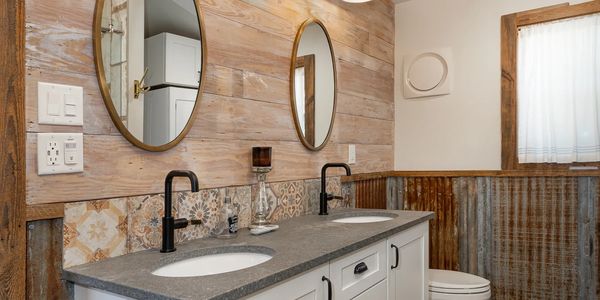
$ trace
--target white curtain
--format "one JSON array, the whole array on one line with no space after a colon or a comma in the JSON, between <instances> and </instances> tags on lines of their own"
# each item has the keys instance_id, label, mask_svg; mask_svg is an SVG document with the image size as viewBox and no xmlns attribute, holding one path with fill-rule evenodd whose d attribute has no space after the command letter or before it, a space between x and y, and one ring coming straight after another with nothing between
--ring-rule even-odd
<instances>
[{"instance_id":1,"label":"white curtain","mask_svg":"<svg viewBox=\"0 0 600 300\"><path fill-rule=\"evenodd\" d=\"M600 161L600 14L585 16L529 26L520 28L518 40L517 76L518 146L519 163L541 163L545 162L562 163Z\"/></svg>"}]
</instances>

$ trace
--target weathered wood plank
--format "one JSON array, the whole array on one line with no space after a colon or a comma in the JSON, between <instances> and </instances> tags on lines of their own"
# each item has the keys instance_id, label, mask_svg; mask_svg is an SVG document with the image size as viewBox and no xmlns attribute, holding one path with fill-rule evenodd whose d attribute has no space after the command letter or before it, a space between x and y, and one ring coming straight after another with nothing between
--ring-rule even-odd
<instances>
[{"instance_id":1,"label":"weathered wood plank","mask_svg":"<svg viewBox=\"0 0 600 300\"><path fill-rule=\"evenodd\" d=\"M291 20L268 12L239 0L204 0L199 2L204 10L226 18L228 19L253 28L283 37L289 40L293 40L297 24L294 24Z\"/></svg>"},{"instance_id":2,"label":"weathered wood plank","mask_svg":"<svg viewBox=\"0 0 600 300\"><path fill-rule=\"evenodd\" d=\"M281 141L296 141L297 139L293 123L291 119L291 113L289 105L270 103L208 94L204 94L202 100L200 108L201 113L198 115L194 125L190 131L187 137L217 139L260 140Z\"/></svg>"},{"instance_id":3,"label":"weathered wood plank","mask_svg":"<svg viewBox=\"0 0 600 300\"><path fill-rule=\"evenodd\" d=\"M338 59L360 66L379 73L385 77L393 77L394 70L393 69L393 64L383 61L353 48L347 46L341 43L333 41L333 45L334 51ZM394 99L384 99L388 101L392 101Z\"/></svg>"},{"instance_id":4,"label":"weathered wood plank","mask_svg":"<svg viewBox=\"0 0 600 300\"><path fill-rule=\"evenodd\" d=\"M340 60L337 65L338 67L338 90L349 94L370 99L384 101L389 101L389 99L394 99L393 77L388 77L368 69Z\"/></svg>"},{"instance_id":5,"label":"weathered wood plank","mask_svg":"<svg viewBox=\"0 0 600 300\"><path fill-rule=\"evenodd\" d=\"M33 221L55 219L64 217L64 203L54 203L52 204L48 204L28 205L26 208L26 217L27 221Z\"/></svg>"},{"instance_id":6,"label":"weathered wood plank","mask_svg":"<svg viewBox=\"0 0 600 300\"><path fill-rule=\"evenodd\" d=\"M289 78L289 66L291 59L292 47L293 43L288 40L272 34L252 28L209 12L204 13L206 29L207 51L211 54L207 57L209 63L271 76L286 80Z\"/></svg>"},{"instance_id":7,"label":"weathered wood plank","mask_svg":"<svg viewBox=\"0 0 600 300\"><path fill-rule=\"evenodd\" d=\"M25 298L26 275L25 270L26 263L25 198L25 100L24 40L24 30L25 26L24 15L25 11L24 2L19 0L5 0L0 2L0 35L2 42L0 50L0 177L2 181L0 187L0 254L0 299L21 299Z\"/></svg>"},{"instance_id":8,"label":"weathered wood plank","mask_svg":"<svg viewBox=\"0 0 600 300\"><path fill-rule=\"evenodd\" d=\"M394 121L394 106L393 102L384 102L372 100L340 92L337 95L337 113L340 113L370 118Z\"/></svg>"},{"instance_id":9,"label":"weathered wood plank","mask_svg":"<svg viewBox=\"0 0 600 300\"><path fill-rule=\"evenodd\" d=\"M343 114L337 114L333 127L333 131L331 140L336 143L359 144L393 145L393 138L394 122L392 121L368 118Z\"/></svg>"},{"instance_id":10,"label":"weathered wood plank","mask_svg":"<svg viewBox=\"0 0 600 300\"><path fill-rule=\"evenodd\" d=\"M295 180L309 178L318 178L320 168L325 162L342 161L347 157L348 144L329 144L317 155L303 147L300 142L227 140L214 140L187 138L179 145L170 151L158 153L148 153L133 147L120 136L85 135L84 140L85 173L76 174L66 174L51 176L37 176L35 169L36 151L27 151L27 203L32 204L63 202L120 197L156 193L160 193L164 188L163 184L166 172L173 169L191 169L199 175L201 188L251 184L256 180L250 169L251 147L266 144L273 147L273 170L269 175L269 181ZM375 170L386 171L393 162L392 145L357 145L357 164L352 166L353 172L360 173ZM28 134L28 149L35 149L35 134ZM188 185L176 185L177 190L188 189ZM127 168L116 168L112 166L127 166ZM333 169L332 175L341 173Z\"/></svg>"},{"instance_id":11,"label":"weathered wood plank","mask_svg":"<svg viewBox=\"0 0 600 300\"><path fill-rule=\"evenodd\" d=\"M250 99L282 104L290 105L289 81L246 71L247 72L243 72L243 88L242 97L246 99Z\"/></svg>"},{"instance_id":12,"label":"weathered wood plank","mask_svg":"<svg viewBox=\"0 0 600 300\"><path fill-rule=\"evenodd\" d=\"M27 226L27 299L35 300L40 299L69 299L70 293L67 283L61 279L62 267L62 255L63 237L62 233L63 225L62 219L52 219L29 222Z\"/></svg>"},{"instance_id":13,"label":"weathered wood plank","mask_svg":"<svg viewBox=\"0 0 600 300\"><path fill-rule=\"evenodd\" d=\"M579 299L591 299L597 296L598 283L597 282L598 276L594 263L594 245L597 241L597 234L596 229L597 219L597 209L596 204L599 194L597 194L598 190L598 178L586 177L578 178L578 260L579 276L578 280L579 286Z\"/></svg>"}]
</instances>

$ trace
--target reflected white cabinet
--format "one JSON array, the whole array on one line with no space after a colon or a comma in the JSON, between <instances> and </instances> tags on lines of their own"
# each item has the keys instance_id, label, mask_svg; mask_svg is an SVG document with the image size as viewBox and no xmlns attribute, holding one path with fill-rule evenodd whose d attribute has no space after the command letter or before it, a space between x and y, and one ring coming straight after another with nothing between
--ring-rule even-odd
<instances>
[{"instance_id":1,"label":"reflected white cabinet","mask_svg":"<svg viewBox=\"0 0 600 300\"><path fill-rule=\"evenodd\" d=\"M149 70L146 79L146 86L169 85L192 87L197 88L200 80L201 64L202 53L201 42L197 40L168 33L163 33L150 37L145 40L145 65Z\"/></svg>"},{"instance_id":2,"label":"reflected white cabinet","mask_svg":"<svg viewBox=\"0 0 600 300\"><path fill-rule=\"evenodd\" d=\"M283 299L298 300L327 300L327 284L322 278L329 276L329 264L326 264L285 281L267 289L247 298L249 300L279 300Z\"/></svg>"},{"instance_id":3,"label":"reflected white cabinet","mask_svg":"<svg viewBox=\"0 0 600 300\"><path fill-rule=\"evenodd\" d=\"M389 267L388 270L388 295L389 299L405 299L422 300L429 299L428 291L429 279L428 273L429 267L429 230L428 223L425 222L389 238L388 239Z\"/></svg>"},{"instance_id":4,"label":"reflected white cabinet","mask_svg":"<svg viewBox=\"0 0 600 300\"><path fill-rule=\"evenodd\" d=\"M162 145L174 140L185 127L193 111L195 105L197 94L197 89L173 87L167 87L150 91L145 94L144 105L144 143L152 145Z\"/></svg>"}]
</instances>

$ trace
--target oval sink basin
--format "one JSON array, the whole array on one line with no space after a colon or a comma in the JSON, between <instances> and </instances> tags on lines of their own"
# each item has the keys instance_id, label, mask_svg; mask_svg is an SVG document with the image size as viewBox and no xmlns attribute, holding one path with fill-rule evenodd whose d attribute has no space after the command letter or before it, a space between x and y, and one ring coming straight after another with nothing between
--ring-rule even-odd
<instances>
[{"instance_id":1,"label":"oval sink basin","mask_svg":"<svg viewBox=\"0 0 600 300\"><path fill-rule=\"evenodd\" d=\"M344 217L332 220L332 222L341 223L366 223L381 222L390 220L394 219L392 217L384 216L357 216L355 217Z\"/></svg>"},{"instance_id":2,"label":"oval sink basin","mask_svg":"<svg viewBox=\"0 0 600 300\"><path fill-rule=\"evenodd\" d=\"M236 271L244 269L261 264L271 259L273 257L268 254L248 252L233 252L231 253L223 253L204 255L175 262L159 268L152 272L153 275L165 277L191 277L212 275Z\"/></svg>"}]
</instances>

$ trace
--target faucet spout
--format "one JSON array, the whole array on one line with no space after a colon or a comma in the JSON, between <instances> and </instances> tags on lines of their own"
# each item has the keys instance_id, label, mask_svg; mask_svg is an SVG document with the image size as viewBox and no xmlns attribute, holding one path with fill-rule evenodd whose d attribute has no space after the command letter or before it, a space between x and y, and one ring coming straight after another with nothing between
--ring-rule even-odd
<instances>
[{"instance_id":1,"label":"faucet spout","mask_svg":"<svg viewBox=\"0 0 600 300\"><path fill-rule=\"evenodd\" d=\"M160 251L164 253L176 251L174 244L175 229L179 229L187 227L189 225L189 221L185 218L175 219L172 215L172 185L174 177L187 177L190 181L192 192L199 192L199 186L196 174L194 172L187 170L173 170L168 173L165 180L164 209L164 216L162 219L162 247ZM193 221L192 224L196 224Z\"/></svg>"},{"instance_id":2,"label":"faucet spout","mask_svg":"<svg viewBox=\"0 0 600 300\"><path fill-rule=\"evenodd\" d=\"M326 173L327 169L333 167L344 168L347 176L351 176L351 169L347 164L343 163L327 163L322 167L321 172L321 183L320 204L320 208L319 215L328 215L328 207L327 202L335 197L329 197L326 191Z\"/></svg>"}]
</instances>

